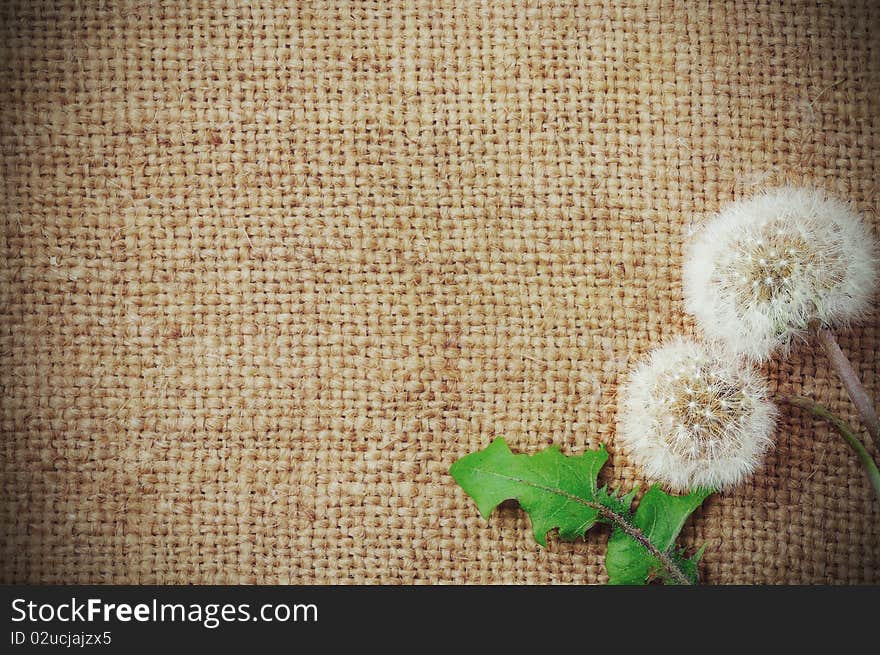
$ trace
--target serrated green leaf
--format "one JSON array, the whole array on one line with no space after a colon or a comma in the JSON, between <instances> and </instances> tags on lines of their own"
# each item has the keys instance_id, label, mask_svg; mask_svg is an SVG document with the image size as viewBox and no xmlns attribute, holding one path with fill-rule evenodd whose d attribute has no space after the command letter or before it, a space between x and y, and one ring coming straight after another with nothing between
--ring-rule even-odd
<instances>
[{"instance_id":1,"label":"serrated green leaf","mask_svg":"<svg viewBox=\"0 0 880 655\"><path fill-rule=\"evenodd\" d=\"M623 495L619 489L613 489L609 491L607 485L598 490L597 496L599 503L618 514L625 516L629 516L631 507L639 488L637 484L630 492Z\"/></svg>"},{"instance_id":2,"label":"serrated green leaf","mask_svg":"<svg viewBox=\"0 0 880 655\"><path fill-rule=\"evenodd\" d=\"M597 522L604 521L615 525L609 544L606 560L610 584L644 584L654 578L668 582L697 581L697 564L703 549L689 559L675 545L675 540L686 520L712 491L700 490L686 496L669 496L656 486L646 493L634 516L630 508L637 490L625 494L618 490L598 486L597 476L608 457L604 447L566 458L555 445L533 455L513 454L502 439L496 439L484 450L465 456L451 467L450 473L462 488L474 499L481 514L486 518L504 500L517 500L531 518L535 540L545 547L547 533L557 527L561 538L571 540L581 536ZM641 543L629 535L640 532Z\"/></svg>"},{"instance_id":3,"label":"serrated green leaf","mask_svg":"<svg viewBox=\"0 0 880 655\"><path fill-rule=\"evenodd\" d=\"M582 455L565 457L556 445L532 455L512 453L503 439L497 438L485 449L465 456L453 464L450 473L463 490L474 499L484 519L504 500L517 500L530 517L536 542L546 547L546 534L554 528L559 528L560 538L570 540L580 537L599 520L600 506L597 476L609 456L604 446L597 450L586 451Z\"/></svg>"},{"instance_id":4,"label":"serrated green leaf","mask_svg":"<svg viewBox=\"0 0 880 655\"><path fill-rule=\"evenodd\" d=\"M633 517L633 523L661 552L668 553L692 582L697 582L697 563L702 554L703 548L692 558L686 558L673 548L675 540L687 519L714 490L701 489L684 496L670 496L655 485L644 496ZM663 567L641 544L619 528L615 528L608 543L605 562L610 584L619 585L640 585L658 577L668 583Z\"/></svg>"}]
</instances>

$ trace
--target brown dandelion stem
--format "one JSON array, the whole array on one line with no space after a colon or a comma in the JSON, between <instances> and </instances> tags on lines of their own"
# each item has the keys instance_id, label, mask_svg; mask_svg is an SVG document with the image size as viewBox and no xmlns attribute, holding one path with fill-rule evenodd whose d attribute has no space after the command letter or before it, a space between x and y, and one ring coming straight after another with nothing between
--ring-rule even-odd
<instances>
[{"instance_id":1,"label":"brown dandelion stem","mask_svg":"<svg viewBox=\"0 0 880 655\"><path fill-rule=\"evenodd\" d=\"M857 410L863 423L868 430L877 448L880 448L880 419L873 405L872 401L849 360L841 349L833 333L829 328L819 327L816 331L819 341L829 360L836 370L846 390Z\"/></svg>"},{"instance_id":2,"label":"brown dandelion stem","mask_svg":"<svg viewBox=\"0 0 880 655\"><path fill-rule=\"evenodd\" d=\"M859 440L850 426L842 420L831 413L828 409L808 398L797 396L779 396L777 400L808 411L832 425L847 442L853 450L863 466L867 476L879 501L880 501L880 470L864 446Z\"/></svg>"}]
</instances>

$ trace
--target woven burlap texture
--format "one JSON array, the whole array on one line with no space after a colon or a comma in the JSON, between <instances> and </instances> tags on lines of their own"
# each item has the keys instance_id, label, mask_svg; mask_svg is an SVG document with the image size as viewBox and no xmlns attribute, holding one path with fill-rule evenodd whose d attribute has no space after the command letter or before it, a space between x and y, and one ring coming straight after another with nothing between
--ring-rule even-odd
<instances>
[{"instance_id":1,"label":"woven burlap texture","mask_svg":"<svg viewBox=\"0 0 880 655\"><path fill-rule=\"evenodd\" d=\"M126 583L603 583L605 527L576 542L536 546L523 513L508 506L485 521L447 473L452 461L502 435L515 450L532 452L554 442L571 454L605 442L613 456L602 479L627 486L644 481L615 444L617 389L632 365L653 346L697 330L682 308L681 259L688 228L731 200L783 182L816 185L850 201L879 230L880 143L880 10L873 0L846 3L413 1L233 3L198 0L191 2L5 2L2 11L2 386L2 577L5 582ZM710 499L683 531L682 543L707 546L700 574L709 583L880 583L880 510L851 451L827 426L786 408L767 464L744 486ZM810 394L854 422L857 418L822 356L803 345L767 368L775 389ZM839 336L872 394L880 392L878 313Z\"/></svg>"}]
</instances>

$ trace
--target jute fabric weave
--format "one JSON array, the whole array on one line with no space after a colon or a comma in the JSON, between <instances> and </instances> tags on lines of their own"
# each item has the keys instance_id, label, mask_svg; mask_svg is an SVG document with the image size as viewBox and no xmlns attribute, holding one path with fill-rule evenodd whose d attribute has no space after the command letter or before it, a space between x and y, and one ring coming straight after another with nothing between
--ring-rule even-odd
<instances>
[{"instance_id":1,"label":"jute fabric weave","mask_svg":"<svg viewBox=\"0 0 880 655\"><path fill-rule=\"evenodd\" d=\"M524 514L509 506L485 522L447 473L453 460L503 435L514 449L531 452L555 442L572 454L605 442L613 456L603 480L628 486L644 480L614 444L618 385L641 355L672 336L696 334L683 308L679 269L688 228L729 201L783 182L815 185L852 201L880 233L880 6L873 0L846 2L577 2L401 0L354 2L107 2L6 2L0 10L2 146L2 381L2 578L4 582L183 583L603 583L604 530L575 543L534 544ZM880 583L880 510L853 455L825 425L785 409L768 463L748 484L707 502L682 534L684 544L708 544L700 573L710 583ZM775 389L810 394L854 422L852 409L821 355L802 347L767 368ZM880 314L839 337L873 395L880 395Z\"/></svg>"}]
</instances>

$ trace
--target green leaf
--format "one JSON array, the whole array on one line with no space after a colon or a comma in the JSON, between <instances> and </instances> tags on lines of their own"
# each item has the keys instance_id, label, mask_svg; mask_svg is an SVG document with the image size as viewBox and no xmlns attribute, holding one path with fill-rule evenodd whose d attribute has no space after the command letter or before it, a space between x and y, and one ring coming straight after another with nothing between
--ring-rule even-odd
<instances>
[{"instance_id":1,"label":"green leaf","mask_svg":"<svg viewBox=\"0 0 880 655\"><path fill-rule=\"evenodd\" d=\"M675 540L687 519L714 490L701 488L685 496L670 496L655 485L645 494L634 515L633 522L660 551L669 554L679 567L692 582L697 582L697 563L702 555L703 549L691 558L685 558L682 553L673 548ZM671 582L659 562L641 544L616 526L608 543L605 562L610 584L621 585L643 584L658 577L665 582Z\"/></svg>"},{"instance_id":2,"label":"green leaf","mask_svg":"<svg viewBox=\"0 0 880 655\"><path fill-rule=\"evenodd\" d=\"M570 540L581 537L597 522L605 522L614 526L606 557L610 584L644 584L654 579L669 582L697 581L697 565L703 549L689 559L675 545L675 540L686 520L712 491L700 490L686 496L669 496L655 486L646 493L634 515L630 509L637 490L624 494L598 485L598 473L609 457L604 446L577 456L564 456L556 445L532 455L512 453L503 439L498 438L483 450L467 455L453 464L449 472L468 495L474 499L481 514L487 518L498 505L507 500L517 500L530 517L536 542L546 547L546 533L558 528L560 538Z\"/></svg>"},{"instance_id":3,"label":"green leaf","mask_svg":"<svg viewBox=\"0 0 880 655\"><path fill-rule=\"evenodd\" d=\"M546 533L558 527L560 538L570 540L583 536L599 519L601 507L607 502L628 507L632 501L632 494L620 497L604 488L599 489L597 479L599 471L609 457L605 448L587 451L580 455L565 457L556 445L532 455L512 453L503 439L497 438L485 449L466 456L454 463L449 471L458 484L474 499L481 514L486 518L502 501L516 499L530 517L536 542L546 547Z\"/></svg>"}]
</instances>

